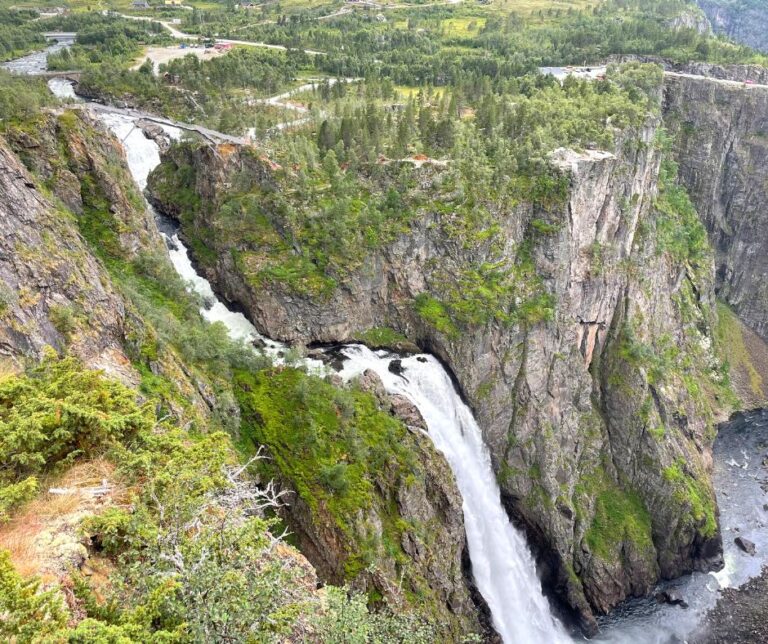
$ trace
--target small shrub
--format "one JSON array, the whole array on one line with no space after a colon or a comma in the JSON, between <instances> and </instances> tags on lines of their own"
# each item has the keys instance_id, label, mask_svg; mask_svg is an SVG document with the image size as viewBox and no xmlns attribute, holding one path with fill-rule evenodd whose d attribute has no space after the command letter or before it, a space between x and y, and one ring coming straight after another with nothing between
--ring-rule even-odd
<instances>
[{"instance_id":1,"label":"small shrub","mask_svg":"<svg viewBox=\"0 0 768 644\"><path fill-rule=\"evenodd\" d=\"M415 309L422 319L433 327L438 331L448 336L452 337L457 335L458 331L451 318L444 304L432 296L425 294L419 294L415 301Z\"/></svg>"},{"instance_id":2,"label":"small shrub","mask_svg":"<svg viewBox=\"0 0 768 644\"><path fill-rule=\"evenodd\" d=\"M373 614L369 612L365 596L361 594L352 592L346 588L328 587L326 593L326 609L314 618L314 622L318 632L322 633L324 642L345 642L361 644L367 642L406 642L410 644L425 644L435 641L435 630L430 624L411 613L394 614L388 611ZM473 639L466 641L478 641Z\"/></svg>"},{"instance_id":3,"label":"small shrub","mask_svg":"<svg viewBox=\"0 0 768 644\"><path fill-rule=\"evenodd\" d=\"M325 467L321 470L320 479L323 484L333 492L343 494L347 492L349 488L349 483L346 478L347 469L348 467L346 463L337 463L337 464Z\"/></svg>"},{"instance_id":4,"label":"small shrub","mask_svg":"<svg viewBox=\"0 0 768 644\"><path fill-rule=\"evenodd\" d=\"M388 327L374 327L356 335L356 339L362 342L372 348L393 348L400 344L407 343L408 339L402 334Z\"/></svg>"},{"instance_id":5,"label":"small shrub","mask_svg":"<svg viewBox=\"0 0 768 644\"><path fill-rule=\"evenodd\" d=\"M28 497L34 484L31 477L83 455L87 455L117 440L128 436L151 425L146 412L136 404L134 393L119 383L107 380L98 372L85 370L75 358L58 359L52 349L41 364L23 375L15 375L0 379L0 460L4 465L0 475L3 502L12 506Z\"/></svg>"},{"instance_id":6,"label":"small shrub","mask_svg":"<svg viewBox=\"0 0 768 644\"><path fill-rule=\"evenodd\" d=\"M14 292L10 288L3 284L0 284L0 316L4 315L17 303L17 298Z\"/></svg>"},{"instance_id":7,"label":"small shrub","mask_svg":"<svg viewBox=\"0 0 768 644\"><path fill-rule=\"evenodd\" d=\"M63 336L68 336L77 328L77 319L73 307L65 305L52 305L49 310L49 317L56 330Z\"/></svg>"},{"instance_id":8,"label":"small shrub","mask_svg":"<svg viewBox=\"0 0 768 644\"><path fill-rule=\"evenodd\" d=\"M38 579L25 580L14 569L7 552L0 550L0 616L0 636L4 641L21 643L42 641L64 628L67 618L62 597L56 590L42 591Z\"/></svg>"},{"instance_id":9,"label":"small shrub","mask_svg":"<svg viewBox=\"0 0 768 644\"><path fill-rule=\"evenodd\" d=\"M560 228L560 224L552 224L542 219L536 218L531 221L531 227L536 231L544 235L551 235L557 232Z\"/></svg>"},{"instance_id":10,"label":"small shrub","mask_svg":"<svg viewBox=\"0 0 768 644\"><path fill-rule=\"evenodd\" d=\"M10 519L12 510L14 510L22 504L32 499L36 494L38 487L38 483L35 477L30 476L18 482L8 484L0 487L0 523L4 522Z\"/></svg>"}]
</instances>

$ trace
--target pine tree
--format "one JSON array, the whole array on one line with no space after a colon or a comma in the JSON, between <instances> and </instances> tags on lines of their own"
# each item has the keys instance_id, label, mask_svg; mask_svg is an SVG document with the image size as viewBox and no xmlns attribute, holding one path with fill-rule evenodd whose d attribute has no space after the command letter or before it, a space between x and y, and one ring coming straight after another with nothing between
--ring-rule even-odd
<instances>
[{"instance_id":1,"label":"pine tree","mask_svg":"<svg viewBox=\"0 0 768 644\"><path fill-rule=\"evenodd\" d=\"M330 149L335 145L336 137L332 126L327 119L322 121L318 135L318 147L322 153Z\"/></svg>"},{"instance_id":2,"label":"pine tree","mask_svg":"<svg viewBox=\"0 0 768 644\"><path fill-rule=\"evenodd\" d=\"M341 119L340 133L340 137L346 149L348 149L352 147L354 139L354 126L351 117L346 116Z\"/></svg>"}]
</instances>

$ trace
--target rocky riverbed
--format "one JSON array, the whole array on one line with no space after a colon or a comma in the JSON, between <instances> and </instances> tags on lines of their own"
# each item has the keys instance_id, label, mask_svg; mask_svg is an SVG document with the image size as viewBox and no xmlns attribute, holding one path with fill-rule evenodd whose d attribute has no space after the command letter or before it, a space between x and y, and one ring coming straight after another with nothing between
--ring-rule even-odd
<instances>
[{"instance_id":1,"label":"rocky riverbed","mask_svg":"<svg viewBox=\"0 0 768 644\"><path fill-rule=\"evenodd\" d=\"M742 585L723 589L715 607L708 612L701 627L691 641L697 644L749 644L768 641L768 570L765 566L768 546L768 506L765 502L768 489L768 410L762 410L741 415L726 426L721 442L727 447L741 446L743 461L732 458L725 463L728 468L741 470L732 481L730 487L733 491L721 490L721 507L725 505L723 513L724 539L731 550L730 573L739 579L743 577L739 570L748 570L751 575L763 565L762 572ZM736 508L739 514L728 511ZM730 518L731 525L724 524Z\"/></svg>"},{"instance_id":2,"label":"rocky riverbed","mask_svg":"<svg viewBox=\"0 0 768 644\"><path fill-rule=\"evenodd\" d=\"M668 644L672 642L721 643L752 643L768 641L768 630L764 618L768 604L768 577L763 569L768 562L768 472L768 410L758 410L739 414L720 426L713 452L714 467L713 480L717 493L723 539L724 568L718 572L698 573L660 584L650 597L626 602L601 621L602 634L596 639L614 644ZM750 551L754 544L754 553L746 552L736 541L741 539ZM658 603L657 597L666 603Z\"/></svg>"},{"instance_id":3,"label":"rocky riverbed","mask_svg":"<svg viewBox=\"0 0 768 644\"><path fill-rule=\"evenodd\" d=\"M765 617L768 613L768 569L764 569L760 576L752 579L740 588L733 588L722 591L721 597L716 606L707 616L701 631L692 640L692 644L749 644L768 641L768 622Z\"/></svg>"}]
</instances>

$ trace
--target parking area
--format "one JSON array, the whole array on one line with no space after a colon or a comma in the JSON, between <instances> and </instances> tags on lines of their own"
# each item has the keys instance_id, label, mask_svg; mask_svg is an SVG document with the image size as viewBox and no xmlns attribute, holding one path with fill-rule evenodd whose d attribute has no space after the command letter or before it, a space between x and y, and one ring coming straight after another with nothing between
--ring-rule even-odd
<instances>
[{"instance_id":1,"label":"parking area","mask_svg":"<svg viewBox=\"0 0 768 644\"><path fill-rule=\"evenodd\" d=\"M206 49L201 46L187 46L183 48L178 45L163 47L147 47L140 59L133 65L132 69L138 69L149 58L152 62L155 74L157 74L160 64L167 63L174 59L183 57L191 54L203 59L210 59L225 54L227 50L222 50L211 48Z\"/></svg>"}]
</instances>

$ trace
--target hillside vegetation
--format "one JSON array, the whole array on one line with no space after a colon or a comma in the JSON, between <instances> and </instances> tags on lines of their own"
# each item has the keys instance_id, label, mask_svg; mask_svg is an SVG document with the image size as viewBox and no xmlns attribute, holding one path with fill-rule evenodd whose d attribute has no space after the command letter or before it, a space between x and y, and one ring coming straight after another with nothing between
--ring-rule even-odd
<instances>
[{"instance_id":1,"label":"hillside vegetation","mask_svg":"<svg viewBox=\"0 0 768 644\"><path fill-rule=\"evenodd\" d=\"M338 343L361 342L379 350L428 351L441 359L481 430L506 511L527 531L545 588L593 635L598 615L672 577L716 567L723 548L710 459L717 423L730 409L766 398L762 345L714 295L716 255L674 145L696 129L692 122L672 128L663 66L690 63L766 65L766 55L709 32L702 11L685 0L615 0L403 2L372 6L337 0L284 0L247 7L229 1L191 0L182 7L134 8L129 0L0 2L0 60L43 49L45 31L77 31L75 44L48 57L48 69L75 72L80 96L217 130L229 136L167 138L154 121L135 125L159 144L161 158L143 195L130 176L124 149L92 108L53 98L45 79L0 74L0 412L0 639L11 642L246 642L411 643L496 641L489 611L473 580L461 499L450 465L431 443L424 419L408 398L388 394L372 371L345 383L331 366L319 375L303 361L308 353L338 367ZM221 301L286 346L270 354L257 339L233 340L224 324L207 322L209 306L175 271L167 251L175 243L158 232L172 223ZM170 60L155 68L148 49L163 48ZM209 50L217 38L237 41L213 58ZM38 10L61 3L68 11L42 17ZM749 143L758 152L765 133L750 133Z\"/></svg>"}]
</instances>

